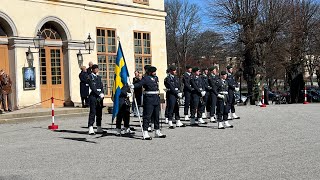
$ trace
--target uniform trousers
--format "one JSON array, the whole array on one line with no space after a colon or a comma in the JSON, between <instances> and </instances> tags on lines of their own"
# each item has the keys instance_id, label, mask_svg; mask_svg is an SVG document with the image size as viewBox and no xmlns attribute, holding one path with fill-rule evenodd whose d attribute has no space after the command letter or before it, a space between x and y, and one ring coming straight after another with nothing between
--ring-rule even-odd
<instances>
[{"instance_id":1,"label":"uniform trousers","mask_svg":"<svg viewBox=\"0 0 320 180\"><path fill-rule=\"evenodd\" d=\"M191 101L191 92L187 91L184 91L185 100L184 107L184 115L188 115L189 113L189 109Z\"/></svg>"},{"instance_id":2,"label":"uniform trousers","mask_svg":"<svg viewBox=\"0 0 320 180\"><path fill-rule=\"evenodd\" d=\"M228 101L228 109L230 110L231 108L231 113L235 113L235 99L234 92L229 92L228 96L229 94Z\"/></svg>"},{"instance_id":3,"label":"uniform trousers","mask_svg":"<svg viewBox=\"0 0 320 180\"><path fill-rule=\"evenodd\" d=\"M93 95L90 95L89 98L90 110L89 114L88 127L93 126L93 125L96 120L96 125L99 126L101 126L102 114L103 100L100 100L98 103L97 100L99 98Z\"/></svg>"},{"instance_id":4,"label":"uniform trousers","mask_svg":"<svg viewBox=\"0 0 320 180\"><path fill-rule=\"evenodd\" d=\"M227 121L228 115L229 110L228 107L227 103L222 99L218 98L217 103L217 121L220 122Z\"/></svg>"},{"instance_id":5,"label":"uniform trousers","mask_svg":"<svg viewBox=\"0 0 320 180\"><path fill-rule=\"evenodd\" d=\"M209 108L208 108L210 111L210 117L213 117L216 113L217 101L217 97L214 93L210 93L209 100L210 98L209 104L208 102Z\"/></svg>"},{"instance_id":6,"label":"uniform trousers","mask_svg":"<svg viewBox=\"0 0 320 180\"><path fill-rule=\"evenodd\" d=\"M130 114L130 106L124 103L120 106L119 111L117 115L116 126L117 129L121 129L121 122L124 121L124 126L125 128L129 128Z\"/></svg>"},{"instance_id":7,"label":"uniform trousers","mask_svg":"<svg viewBox=\"0 0 320 180\"><path fill-rule=\"evenodd\" d=\"M195 114L197 113L197 118L201 118L202 117L203 103L201 99L201 96L197 93L192 93L192 97L191 110L191 118L195 118Z\"/></svg>"},{"instance_id":8,"label":"uniform trousers","mask_svg":"<svg viewBox=\"0 0 320 180\"><path fill-rule=\"evenodd\" d=\"M154 129L157 130L160 128L159 125L159 121L160 103L160 99L158 95L145 95L143 105L143 130L146 131L148 130L149 124L152 121L154 121ZM156 102L158 103L155 103Z\"/></svg>"},{"instance_id":9,"label":"uniform trousers","mask_svg":"<svg viewBox=\"0 0 320 180\"><path fill-rule=\"evenodd\" d=\"M177 101L178 100L174 95L170 94L169 94L167 98L167 109L166 107L168 118L169 120L173 120L173 115L175 115L175 120L180 120L179 109L179 105Z\"/></svg>"}]
</instances>

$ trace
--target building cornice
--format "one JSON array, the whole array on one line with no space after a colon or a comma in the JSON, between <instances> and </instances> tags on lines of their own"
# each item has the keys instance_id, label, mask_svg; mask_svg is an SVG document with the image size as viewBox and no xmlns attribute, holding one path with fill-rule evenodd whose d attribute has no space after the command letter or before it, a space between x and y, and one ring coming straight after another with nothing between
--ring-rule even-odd
<instances>
[{"instance_id":1,"label":"building cornice","mask_svg":"<svg viewBox=\"0 0 320 180\"><path fill-rule=\"evenodd\" d=\"M144 18L148 19L165 20L166 14L163 10L143 7L139 6L124 4L120 3L108 2L101 0L74 1L60 0L59 1L55 0L23 0L32 2L49 4L70 7L79 8L90 11L94 11L98 12L116 14L130 16Z\"/></svg>"}]
</instances>

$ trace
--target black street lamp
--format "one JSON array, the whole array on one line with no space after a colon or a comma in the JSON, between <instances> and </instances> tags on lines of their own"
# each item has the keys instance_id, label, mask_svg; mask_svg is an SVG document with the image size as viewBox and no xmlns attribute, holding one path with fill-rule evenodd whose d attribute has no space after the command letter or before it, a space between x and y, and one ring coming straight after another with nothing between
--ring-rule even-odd
<instances>
[{"instance_id":1,"label":"black street lamp","mask_svg":"<svg viewBox=\"0 0 320 180\"><path fill-rule=\"evenodd\" d=\"M87 39L87 40L84 41L85 47L86 50L89 51L89 55L94 49L95 41L93 41L90 35L90 32Z\"/></svg>"},{"instance_id":2,"label":"black street lamp","mask_svg":"<svg viewBox=\"0 0 320 180\"><path fill-rule=\"evenodd\" d=\"M79 67L81 67L83 64L83 56L81 52L81 50L79 50L79 52L77 54L77 58Z\"/></svg>"},{"instance_id":3,"label":"black street lamp","mask_svg":"<svg viewBox=\"0 0 320 180\"><path fill-rule=\"evenodd\" d=\"M38 52L32 52L30 46L28 47L28 51L26 53L26 57L28 64L29 67L33 67L33 62L34 60L33 53L39 53L39 57L40 57L40 49L44 47L45 43L45 39L42 36L40 31L38 30L36 37L33 38L34 47L39 50Z\"/></svg>"}]
</instances>

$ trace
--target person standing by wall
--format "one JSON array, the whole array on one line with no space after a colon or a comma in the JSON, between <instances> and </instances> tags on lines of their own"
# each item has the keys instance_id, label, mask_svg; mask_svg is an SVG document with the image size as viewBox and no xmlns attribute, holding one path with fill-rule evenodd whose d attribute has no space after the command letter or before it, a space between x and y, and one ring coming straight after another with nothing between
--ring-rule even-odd
<instances>
[{"instance_id":1,"label":"person standing by wall","mask_svg":"<svg viewBox=\"0 0 320 180\"><path fill-rule=\"evenodd\" d=\"M12 82L10 76L7 74L6 74L4 70L1 70L0 73L1 88L2 100L2 106L5 112L11 112L12 110L12 103L11 99L12 89Z\"/></svg>"},{"instance_id":2,"label":"person standing by wall","mask_svg":"<svg viewBox=\"0 0 320 180\"><path fill-rule=\"evenodd\" d=\"M79 75L80 83L80 93L82 105L82 108L85 108L89 106L88 98L89 92L88 75L87 70L85 66L82 66L81 69L81 71Z\"/></svg>"},{"instance_id":3,"label":"person standing by wall","mask_svg":"<svg viewBox=\"0 0 320 180\"><path fill-rule=\"evenodd\" d=\"M136 108L134 100L132 103L132 110L135 118L136 116L137 118L138 113L137 115L137 108L139 109L140 105L141 107L142 93L142 88L143 87L134 89L134 98L136 99L138 107ZM142 78L142 74L137 70L134 72L135 76L133 79L133 84L138 83ZM139 112L140 114L141 116L141 111Z\"/></svg>"}]
</instances>

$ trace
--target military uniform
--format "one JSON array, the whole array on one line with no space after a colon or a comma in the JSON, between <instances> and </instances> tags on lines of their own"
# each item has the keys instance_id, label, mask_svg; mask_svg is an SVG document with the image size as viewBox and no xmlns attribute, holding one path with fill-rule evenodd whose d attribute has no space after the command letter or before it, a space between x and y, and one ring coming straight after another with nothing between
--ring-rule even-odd
<instances>
[{"instance_id":1,"label":"military uniform","mask_svg":"<svg viewBox=\"0 0 320 180\"><path fill-rule=\"evenodd\" d=\"M203 81L201 77L195 74L194 74L191 79L190 82L192 89L191 95L192 99L191 106L191 125L196 125L195 120L195 115L197 112L197 118L199 122L199 123L203 124L207 123L203 121L202 116L203 109L204 103L203 98L205 95L205 86ZM194 68L193 71L194 72L198 71L199 70L198 68Z\"/></svg>"},{"instance_id":2,"label":"military uniform","mask_svg":"<svg viewBox=\"0 0 320 180\"><path fill-rule=\"evenodd\" d=\"M191 101L191 95L192 89L190 83L191 77L191 73L187 72L185 72L183 76L183 81L184 87L183 91L185 99L184 106L184 110L185 120L188 120L189 110L190 105Z\"/></svg>"},{"instance_id":3,"label":"military uniform","mask_svg":"<svg viewBox=\"0 0 320 180\"><path fill-rule=\"evenodd\" d=\"M208 104L209 98L209 93L211 89L211 86L209 86L209 79L207 73L206 75L203 69L203 72L201 76L199 77L201 77L204 84L205 89L206 93L204 97L203 98L203 104L202 108L204 108L200 111L202 111L202 118L206 118L207 117L205 112L207 112L205 111L209 112Z\"/></svg>"},{"instance_id":4,"label":"military uniform","mask_svg":"<svg viewBox=\"0 0 320 180\"><path fill-rule=\"evenodd\" d=\"M101 80L101 76L91 73L88 80L89 86L91 90L91 92L89 96L90 109L88 125L89 127L89 134L93 134L95 133L90 133L90 129L93 125L95 121L96 121L97 128L97 132L100 133L102 133L103 132L101 128L102 115L103 101L104 93L103 84ZM99 66L92 66L93 70Z\"/></svg>"},{"instance_id":5,"label":"military uniform","mask_svg":"<svg viewBox=\"0 0 320 180\"><path fill-rule=\"evenodd\" d=\"M234 77L231 73L228 73L227 76L228 85L229 85L228 91L229 95L228 106L229 110L231 110L231 116L228 116L229 121L231 119L240 119L240 117L238 117L235 113L235 97L234 92L239 89L238 84L235 80ZM233 67L229 66L226 68L229 69Z\"/></svg>"},{"instance_id":6,"label":"military uniform","mask_svg":"<svg viewBox=\"0 0 320 180\"><path fill-rule=\"evenodd\" d=\"M138 82L133 85L134 88L138 88L142 87L144 88L143 109L143 133L144 139L148 140L152 139L148 134L148 130L149 124L152 118L154 121L154 129L156 130L155 135L157 137L162 138L166 137L166 136L160 133L159 118L160 107L160 103L158 77L156 76L152 76L151 74L156 71L156 68L151 66L148 69L149 76L144 76L141 81Z\"/></svg>"},{"instance_id":7,"label":"military uniform","mask_svg":"<svg viewBox=\"0 0 320 180\"><path fill-rule=\"evenodd\" d=\"M207 104L208 104L207 109L209 109L210 113L210 120L211 122L215 122L215 118L217 102L217 95L218 95L216 83L219 78L214 74L211 73L209 76L209 80L208 81L211 88L209 92L209 100ZM212 69L211 71L214 69L210 68Z\"/></svg>"},{"instance_id":8,"label":"military uniform","mask_svg":"<svg viewBox=\"0 0 320 180\"><path fill-rule=\"evenodd\" d=\"M180 119L179 110L179 106L178 102L179 98L182 98L182 94L180 90L180 84L179 79L174 75L170 74L165 78L164 83L164 84L167 90L166 94L167 102L167 108L166 108L169 126L169 128L173 129L174 128L172 122L173 118L173 114L175 114L176 126L179 127L185 126L181 123ZM172 67L169 69L172 70L176 68Z\"/></svg>"},{"instance_id":9,"label":"military uniform","mask_svg":"<svg viewBox=\"0 0 320 180\"><path fill-rule=\"evenodd\" d=\"M218 128L220 129L224 129L226 125L226 127L232 128L233 126L229 124L228 119L229 105L228 107L229 97L230 97L228 93L229 89L229 83L228 81L223 79L224 78L220 78L216 81L215 85L216 85L218 95L217 96L217 114ZM225 75L227 73L223 71L222 70L221 75Z\"/></svg>"}]
</instances>

